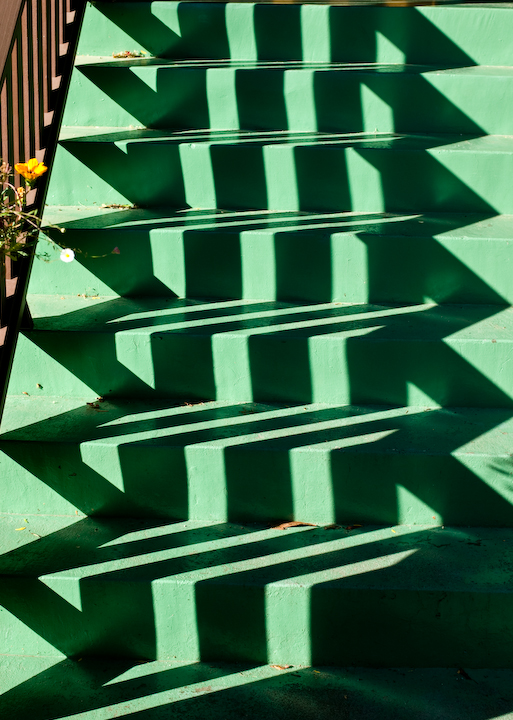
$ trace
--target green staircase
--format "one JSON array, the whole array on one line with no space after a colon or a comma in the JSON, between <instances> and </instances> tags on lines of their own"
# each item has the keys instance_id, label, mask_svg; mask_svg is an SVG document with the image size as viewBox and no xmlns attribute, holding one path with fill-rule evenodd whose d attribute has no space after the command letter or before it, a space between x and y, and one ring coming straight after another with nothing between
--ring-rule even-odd
<instances>
[{"instance_id":1,"label":"green staircase","mask_svg":"<svg viewBox=\"0 0 513 720\"><path fill-rule=\"evenodd\" d=\"M194 2L98 2L87 9L47 201L46 220L57 243L76 249L76 262L63 265L57 248L41 238L28 300L36 324L19 339L0 440L0 716L36 720L187 719L505 720L513 711L513 3L386 7L369 1L336 5ZM143 52L140 57L112 58L124 50Z\"/></svg>"}]
</instances>

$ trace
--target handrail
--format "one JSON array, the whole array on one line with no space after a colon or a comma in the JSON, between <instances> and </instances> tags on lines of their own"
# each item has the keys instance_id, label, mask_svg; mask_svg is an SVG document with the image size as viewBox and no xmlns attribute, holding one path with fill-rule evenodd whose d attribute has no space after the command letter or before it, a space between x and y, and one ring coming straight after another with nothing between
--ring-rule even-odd
<instances>
[{"instance_id":1,"label":"handrail","mask_svg":"<svg viewBox=\"0 0 513 720\"><path fill-rule=\"evenodd\" d=\"M11 166L35 157L50 168L55 152L65 98L71 74L78 37L86 0L0 0L0 158ZM23 319L28 323L30 316L26 307L26 295L33 255L33 247L27 256L18 260L0 260L0 421L2 414L17 339ZM35 209L41 216L47 187L47 177L43 176L38 182L38 187L27 195L27 210Z\"/></svg>"}]
</instances>

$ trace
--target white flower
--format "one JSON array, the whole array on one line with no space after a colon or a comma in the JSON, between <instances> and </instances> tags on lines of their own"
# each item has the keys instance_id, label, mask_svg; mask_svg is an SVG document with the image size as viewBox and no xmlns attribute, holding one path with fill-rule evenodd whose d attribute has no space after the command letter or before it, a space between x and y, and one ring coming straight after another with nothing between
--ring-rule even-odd
<instances>
[{"instance_id":1,"label":"white flower","mask_svg":"<svg viewBox=\"0 0 513 720\"><path fill-rule=\"evenodd\" d=\"M60 256L60 260L64 262L68 263L73 261L75 257L75 254L73 250L69 248L68 248L61 250Z\"/></svg>"}]
</instances>

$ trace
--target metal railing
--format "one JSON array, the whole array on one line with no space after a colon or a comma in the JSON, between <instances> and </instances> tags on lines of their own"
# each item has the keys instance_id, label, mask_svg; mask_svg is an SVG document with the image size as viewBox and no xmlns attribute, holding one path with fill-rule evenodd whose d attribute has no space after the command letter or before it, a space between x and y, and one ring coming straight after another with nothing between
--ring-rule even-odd
<instances>
[{"instance_id":1,"label":"metal railing","mask_svg":"<svg viewBox=\"0 0 513 720\"><path fill-rule=\"evenodd\" d=\"M0 158L11 166L34 157L44 162L50 168L55 151L65 98L71 74L78 36L86 0L0 0ZM30 316L26 307L26 293L33 256L33 247L26 257L14 261L0 256L0 420L2 413L17 338L22 322L30 324ZM38 187L27 194L27 209L42 213L47 184L47 175L38 180Z\"/></svg>"}]
</instances>

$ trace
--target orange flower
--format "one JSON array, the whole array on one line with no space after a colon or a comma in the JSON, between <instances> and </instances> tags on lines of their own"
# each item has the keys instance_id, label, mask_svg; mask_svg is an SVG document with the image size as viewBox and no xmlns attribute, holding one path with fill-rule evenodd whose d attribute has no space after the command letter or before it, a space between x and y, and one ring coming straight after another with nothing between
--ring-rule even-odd
<instances>
[{"instance_id":1,"label":"orange flower","mask_svg":"<svg viewBox=\"0 0 513 720\"><path fill-rule=\"evenodd\" d=\"M32 158L26 163L21 163L15 164L15 170L26 179L29 184L33 182L46 172L48 168L41 162L39 162L36 158Z\"/></svg>"}]
</instances>

